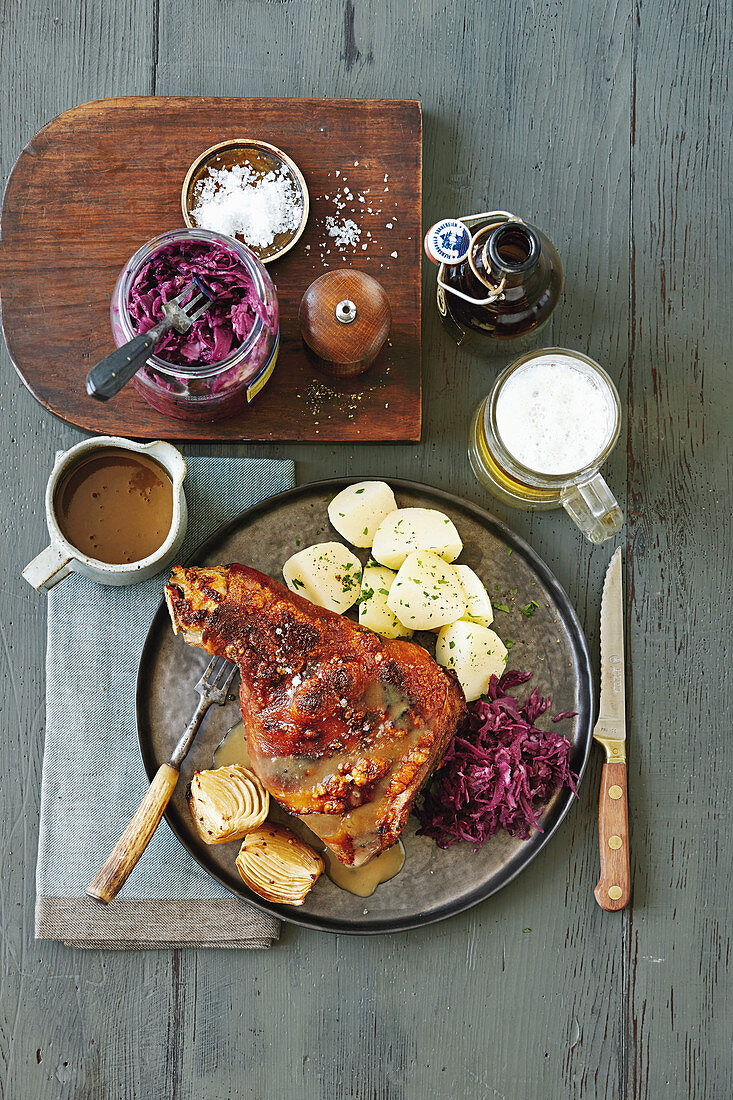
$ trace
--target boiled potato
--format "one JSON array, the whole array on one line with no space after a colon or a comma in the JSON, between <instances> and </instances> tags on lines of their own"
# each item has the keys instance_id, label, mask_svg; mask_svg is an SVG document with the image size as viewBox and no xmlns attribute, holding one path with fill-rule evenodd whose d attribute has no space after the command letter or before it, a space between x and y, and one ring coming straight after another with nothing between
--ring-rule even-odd
<instances>
[{"instance_id":1,"label":"boiled potato","mask_svg":"<svg viewBox=\"0 0 733 1100\"><path fill-rule=\"evenodd\" d=\"M439 632L436 645L435 658L440 665L455 672L468 702L478 698L486 692L492 675L501 676L505 669L507 649L494 631L476 623L460 620L446 626Z\"/></svg>"},{"instance_id":2,"label":"boiled potato","mask_svg":"<svg viewBox=\"0 0 733 1100\"><path fill-rule=\"evenodd\" d=\"M369 563L363 569L359 607L359 623L389 639L408 637L412 636L413 631L403 625L390 609L387 603L390 589L396 577L396 573L380 565Z\"/></svg>"},{"instance_id":3,"label":"boiled potato","mask_svg":"<svg viewBox=\"0 0 733 1100\"><path fill-rule=\"evenodd\" d=\"M387 605L403 625L419 630L430 630L460 618L466 610L466 599L455 569L434 552L426 550L416 550L406 556L389 591Z\"/></svg>"},{"instance_id":4,"label":"boiled potato","mask_svg":"<svg viewBox=\"0 0 733 1100\"><path fill-rule=\"evenodd\" d=\"M340 543L329 542L312 545L290 557L283 567L283 577L289 589L316 605L342 614L355 603L359 596L361 580L361 563L355 555Z\"/></svg>"},{"instance_id":5,"label":"boiled potato","mask_svg":"<svg viewBox=\"0 0 733 1100\"><path fill-rule=\"evenodd\" d=\"M394 495L388 484L378 481L365 481L349 486L336 495L327 508L330 522L340 535L357 547L370 547L376 531L383 519L397 507Z\"/></svg>"},{"instance_id":6,"label":"boiled potato","mask_svg":"<svg viewBox=\"0 0 733 1100\"><path fill-rule=\"evenodd\" d=\"M436 509L414 508L404 508L393 511L383 519L376 531L372 546L372 554L377 561L391 569L399 569L409 554L416 550L426 550L451 563L462 551L462 542L454 523L445 515Z\"/></svg>"},{"instance_id":7,"label":"boiled potato","mask_svg":"<svg viewBox=\"0 0 733 1100\"><path fill-rule=\"evenodd\" d=\"M466 565L459 564L454 567L458 575L467 600L467 607L464 618L486 627L490 626L494 618L492 605L485 586L475 572Z\"/></svg>"}]
</instances>

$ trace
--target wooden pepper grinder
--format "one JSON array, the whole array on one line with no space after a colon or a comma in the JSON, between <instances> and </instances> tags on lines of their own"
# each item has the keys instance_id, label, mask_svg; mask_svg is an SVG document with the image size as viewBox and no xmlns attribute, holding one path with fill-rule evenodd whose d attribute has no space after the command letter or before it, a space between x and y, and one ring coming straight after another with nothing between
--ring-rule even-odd
<instances>
[{"instance_id":1,"label":"wooden pepper grinder","mask_svg":"<svg viewBox=\"0 0 733 1100\"><path fill-rule=\"evenodd\" d=\"M391 312L386 293L378 281L366 273L356 270L339 270L327 272L315 280L306 291L299 307L299 322L302 338L316 360L316 365L326 373L341 378L349 378L364 372L377 357L387 338L391 324Z\"/></svg>"}]
</instances>

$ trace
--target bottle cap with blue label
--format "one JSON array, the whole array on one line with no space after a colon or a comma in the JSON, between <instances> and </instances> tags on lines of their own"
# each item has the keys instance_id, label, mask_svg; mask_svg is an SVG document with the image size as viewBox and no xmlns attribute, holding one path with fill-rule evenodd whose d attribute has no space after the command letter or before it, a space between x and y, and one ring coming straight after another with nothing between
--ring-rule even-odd
<instances>
[{"instance_id":1,"label":"bottle cap with blue label","mask_svg":"<svg viewBox=\"0 0 733 1100\"><path fill-rule=\"evenodd\" d=\"M471 246L471 234L465 223L457 219L444 219L431 227L426 234L424 240L425 253L432 262L439 266L443 264L452 266L462 262L468 256Z\"/></svg>"}]
</instances>

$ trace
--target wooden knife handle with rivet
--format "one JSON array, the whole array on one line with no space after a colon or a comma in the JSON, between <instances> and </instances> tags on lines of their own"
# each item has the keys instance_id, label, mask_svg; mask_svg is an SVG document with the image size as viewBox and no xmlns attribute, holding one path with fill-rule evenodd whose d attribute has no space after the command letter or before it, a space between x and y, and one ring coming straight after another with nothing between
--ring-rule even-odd
<instances>
[{"instance_id":1,"label":"wooden knife handle with rivet","mask_svg":"<svg viewBox=\"0 0 733 1100\"><path fill-rule=\"evenodd\" d=\"M599 807L599 836L601 875L594 892L598 904L606 911L619 911L628 904L630 897L630 867L628 825L627 772L626 762L609 760L604 763L602 776Z\"/></svg>"}]
</instances>

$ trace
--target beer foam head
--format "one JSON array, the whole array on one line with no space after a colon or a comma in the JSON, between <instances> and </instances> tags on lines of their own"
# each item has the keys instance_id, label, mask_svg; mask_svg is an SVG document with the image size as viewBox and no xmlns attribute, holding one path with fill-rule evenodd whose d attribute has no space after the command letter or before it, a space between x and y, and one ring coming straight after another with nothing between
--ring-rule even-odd
<instances>
[{"instance_id":1,"label":"beer foam head","mask_svg":"<svg viewBox=\"0 0 733 1100\"><path fill-rule=\"evenodd\" d=\"M591 466L607 446L615 429L617 413L613 392L603 376L582 360L567 354L547 352L529 360L513 371L501 386L496 400L495 413L497 434L506 451L523 466L540 474L559 476L571 474Z\"/></svg>"}]
</instances>

